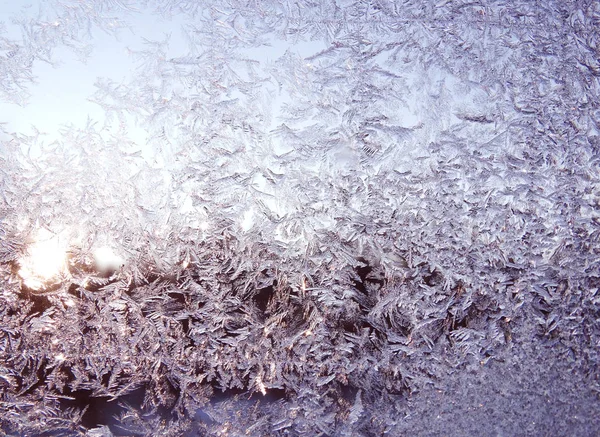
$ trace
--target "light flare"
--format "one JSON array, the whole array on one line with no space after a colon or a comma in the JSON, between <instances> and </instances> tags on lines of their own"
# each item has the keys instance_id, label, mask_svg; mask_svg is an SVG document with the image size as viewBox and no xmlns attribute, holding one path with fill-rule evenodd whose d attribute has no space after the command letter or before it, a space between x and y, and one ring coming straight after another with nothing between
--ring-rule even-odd
<instances>
[{"instance_id":1,"label":"light flare","mask_svg":"<svg viewBox=\"0 0 600 437\"><path fill-rule=\"evenodd\" d=\"M66 248L59 236L51 233L45 230L40 230L34 244L29 247L27 252L27 256L20 260L20 267L19 274L26 286L35 290L40 289L51 280L56 278L66 272L67 253Z\"/></svg>"},{"instance_id":2,"label":"light flare","mask_svg":"<svg viewBox=\"0 0 600 437\"><path fill-rule=\"evenodd\" d=\"M107 246L102 247L98 248L94 251L94 259L96 267L100 272L113 272L117 270L123 266L124 262L123 258L114 252L111 248Z\"/></svg>"}]
</instances>

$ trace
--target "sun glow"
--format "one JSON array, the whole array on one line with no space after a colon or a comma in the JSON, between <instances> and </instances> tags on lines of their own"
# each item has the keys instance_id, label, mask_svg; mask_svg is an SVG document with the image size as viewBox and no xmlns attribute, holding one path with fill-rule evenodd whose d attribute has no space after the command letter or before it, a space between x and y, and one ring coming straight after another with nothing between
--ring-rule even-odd
<instances>
[{"instance_id":1,"label":"sun glow","mask_svg":"<svg viewBox=\"0 0 600 437\"><path fill-rule=\"evenodd\" d=\"M39 230L35 243L28 248L27 255L20 262L20 267L19 274L27 287L34 289L40 289L48 282L66 271L66 249L59 236L51 233L45 230Z\"/></svg>"},{"instance_id":2,"label":"sun glow","mask_svg":"<svg viewBox=\"0 0 600 437\"><path fill-rule=\"evenodd\" d=\"M94 251L94 259L96 267L100 272L107 273L111 273L117 270L122 266L124 262L123 258L116 254L110 247L105 246L99 248Z\"/></svg>"}]
</instances>

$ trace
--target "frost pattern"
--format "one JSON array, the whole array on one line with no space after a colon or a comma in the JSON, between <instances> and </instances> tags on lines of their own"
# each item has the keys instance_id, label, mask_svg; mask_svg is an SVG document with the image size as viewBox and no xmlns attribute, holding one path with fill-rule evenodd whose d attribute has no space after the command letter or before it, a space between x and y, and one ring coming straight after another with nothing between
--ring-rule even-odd
<instances>
[{"instance_id":1,"label":"frost pattern","mask_svg":"<svg viewBox=\"0 0 600 437\"><path fill-rule=\"evenodd\" d=\"M118 84L100 76L92 100L106 110L107 126L66 127L57 143L45 144L42 135L6 134L1 147L1 237L0 425L7 434L98 435L184 435L243 432L247 435L370 435L399 432L407 407L401 399L464 371L509 356L511 349L532 343L559 349L560 358L598 391L599 231L600 218L598 32L600 10L597 2L455 2L159 1L57 1L51 14L20 22L24 34L19 42L0 37L0 95L5 102L26 103L34 62L51 62L54 47L68 46L85 56L93 28L111 32L128 24L123 18L143 10L183 19L189 53L172 56L168 37L146 42L144 51L130 51L139 66L134 82ZM68 270L42 290L29 289L18 277L19 264L40 228L70 240ZM95 270L93 249L111 244L125 261L125 266L105 275ZM125 131L130 117L146 128L153 158L145 159ZM256 53L275 41L290 47L279 58L267 63ZM317 48L310 56L300 55L294 45L310 42ZM119 417L102 422L93 408L110 410Z\"/></svg>"}]
</instances>

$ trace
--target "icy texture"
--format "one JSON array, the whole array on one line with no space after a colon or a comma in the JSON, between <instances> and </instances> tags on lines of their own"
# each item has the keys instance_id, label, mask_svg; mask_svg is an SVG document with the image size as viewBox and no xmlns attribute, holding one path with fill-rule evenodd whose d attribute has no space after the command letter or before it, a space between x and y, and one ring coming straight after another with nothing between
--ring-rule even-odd
<instances>
[{"instance_id":1,"label":"icy texture","mask_svg":"<svg viewBox=\"0 0 600 437\"><path fill-rule=\"evenodd\" d=\"M131 52L140 66L134 81L122 85L100 77L93 100L105 109L109 126L65 127L60 141L47 146L41 137L13 133L2 141L0 159L0 276L0 429L11 435L154 435L398 435L414 412L406 400L491 363L512 359L511 351L553 347L566 369L578 373L586 390L598 391L600 216L599 2L562 1L534 2L375 1L219 2L191 1L147 1L137 5L115 1L56 2L54 15L25 22L22 42L0 37L0 94L5 101L25 103L32 63L51 60L53 48L64 44L84 53L92 28L110 31L127 23L114 19L145 9L184 19L189 53L171 57L168 37L147 41L145 50ZM40 228L69 240L69 269L37 291L24 284L18 270ZM146 128L153 157L146 159L126 136L127 117L135 119ZM94 264L94 250L108 246L125 265L114 272L100 272ZM270 63L256 54L274 41L290 48ZM317 48L311 56L300 56L293 46L310 41ZM598 426L581 422L573 433L583 435Z\"/></svg>"}]
</instances>

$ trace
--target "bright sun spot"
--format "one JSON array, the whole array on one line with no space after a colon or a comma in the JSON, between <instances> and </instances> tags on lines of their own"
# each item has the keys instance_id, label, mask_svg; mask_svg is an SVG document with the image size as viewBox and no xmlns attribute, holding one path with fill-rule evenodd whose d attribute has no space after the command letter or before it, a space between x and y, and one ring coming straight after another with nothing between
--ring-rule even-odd
<instances>
[{"instance_id":1,"label":"bright sun spot","mask_svg":"<svg viewBox=\"0 0 600 437\"><path fill-rule=\"evenodd\" d=\"M25 285L33 289L39 289L43 287L45 283L63 273L66 268L66 249L58 236L49 232L44 230L39 230L35 243L28 248L27 255L20 262L21 267L19 273Z\"/></svg>"}]
</instances>

